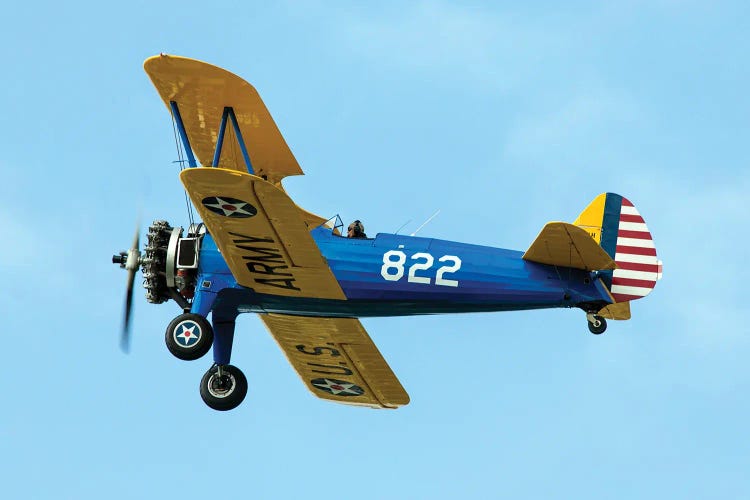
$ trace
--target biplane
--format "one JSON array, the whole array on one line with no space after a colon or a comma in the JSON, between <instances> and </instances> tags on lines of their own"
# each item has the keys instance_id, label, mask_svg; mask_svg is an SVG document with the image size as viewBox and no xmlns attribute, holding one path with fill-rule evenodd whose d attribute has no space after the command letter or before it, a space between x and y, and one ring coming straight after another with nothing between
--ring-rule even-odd
<instances>
[{"instance_id":1,"label":"biplane","mask_svg":"<svg viewBox=\"0 0 750 500\"><path fill-rule=\"evenodd\" d=\"M348 238L338 215L327 220L301 208L286 194L281 180L303 172L254 87L227 70L196 60L163 54L146 59L144 68L170 113L185 154L180 179L202 221L183 228L158 219L149 227L145 246L141 250L138 230L130 250L114 256L113 261L128 271L128 287L121 343L126 350L129 343L134 278L140 268L149 303L173 301L183 310L166 328L165 339L168 350L179 359L195 360L213 350L213 363L200 381L200 396L214 410L231 410L245 399L248 380L231 362L236 317L242 313L257 313L308 389L317 397L342 403L380 408L397 408L409 403L409 396L357 318L572 307L584 311L589 330L596 335L605 331L608 319L629 320L631 302L649 295L662 273L649 229L633 203L618 194L604 193L595 198L573 223L548 222L525 252L422 237L381 233L372 238Z\"/></svg>"}]
</instances>

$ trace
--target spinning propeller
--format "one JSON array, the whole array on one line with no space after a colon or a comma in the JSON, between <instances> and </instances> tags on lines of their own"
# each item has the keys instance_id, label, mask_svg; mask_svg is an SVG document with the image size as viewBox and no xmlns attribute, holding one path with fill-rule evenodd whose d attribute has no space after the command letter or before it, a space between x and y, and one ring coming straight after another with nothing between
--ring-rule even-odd
<instances>
[{"instance_id":1,"label":"spinning propeller","mask_svg":"<svg viewBox=\"0 0 750 500\"><path fill-rule=\"evenodd\" d=\"M140 237L140 228L138 223L131 248L126 252L121 252L112 258L113 263L118 264L128 272L127 283L126 301L122 328L120 340L120 345L122 350L127 353L130 345L130 320L133 302L134 284L136 273L142 261L139 249Z\"/></svg>"}]
</instances>

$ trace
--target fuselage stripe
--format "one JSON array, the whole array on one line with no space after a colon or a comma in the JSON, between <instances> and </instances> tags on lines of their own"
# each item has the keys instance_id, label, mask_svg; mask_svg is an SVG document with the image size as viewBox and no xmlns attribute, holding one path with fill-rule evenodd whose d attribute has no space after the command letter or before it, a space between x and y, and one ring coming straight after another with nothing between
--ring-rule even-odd
<instances>
[{"instance_id":1,"label":"fuselage stripe","mask_svg":"<svg viewBox=\"0 0 750 500\"><path fill-rule=\"evenodd\" d=\"M649 264L655 266L658 264L657 260L655 256L650 256L631 254L621 253L617 253L614 260L618 266L622 263L628 263Z\"/></svg>"},{"instance_id":2,"label":"fuselage stripe","mask_svg":"<svg viewBox=\"0 0 750 500\"><path fill-rule=\"evenodd\" d=\"M634 300L642 298L644 296L616 293L612 293L612 295L616 302L620 303Z\"/></svg>"},{"instance_id":3,"label":"fuselage stripe","mask_svg":"<svg viewBox=\"0 0 750 500\"><path fill-rule=\"evenodd\" d=\"M625 254L636 255L651 256L656 257L656 252L655 248L641 247L618 245L616 249L617 254Z\"/></svg>"},{"instance_id":4,"label":"fuselage stripe","mask_svg":"<svg viewBox=\"0 0 750 500\"><path fill-rule=\"evenodd\" d=\"M625 230L621 228L618 232L618 236L627 238L640 239L651 240L652 238L650 232L646 231L637 231Z\"/></svg>"},{"instance_id":5,"label":"fuselage stripe","mask_svg":"<svg viewBox=\"0 0 750 500\"><path fill-rule=\"evenodd\" d=\"M633 206L632 205L628 206L624 202L621 208L621 214L630 215L635 215L640 216L640 214L637 209Z\"/></svg>"},{"instance_id":6,"label":"fuselage stripe","mask_svg":"<svg viewBox=\"0 0 750 500\"><path fill-rule=\"evenodd\" d=\"M627 294L636 296L641 297L645 296L651 292L652 288L644 287L633 286L619 285L613 285L611 291L614 295L615 293L622 294Z\"/></svg>"},{"instance_id":7,"label":"fuselage stripe","mask_svg":"<svg viewBox=\"0 0 750 500\"><path fill-rule=\"evenodd\" d=\"M658 273L658 264L654 263L646 263L630 262L618 261L617 263L618 269L614 271L625 270L630 270L637 271Z\"/></svg>"},{"instance_id":8,"label":"fuselage stripe","mask_svg":"<svg viewBox=\"0 0 750 500\"><path fill-rule=\"evenodd\" d=\"M644 280L649 281L654 281L654 282L658 280L658 272L651 272L630 270L620 269L616 269L613 273L613 277L620 277L636 279Z\"/></svg>"},{"instance_id":9,"label":"fuselage stripe","mask_svg":"<svg viewBox=\"0 0 750 500\"><path fill-rule=\"evenodd\" d=\"M618 247L621 246L637 247L642 248L655 248L654 242L650 239L640 239L634 238L618 237L617 242Z\"/></svg>"},{"instance_id":10,"label":"fuselage stripe","mask_svg":"<svg viewBox=\"0 0 750 500\"><path fill-rule=\"evenodd\" d=\"M614 276L613 281L613 286L618 285L640 287L642 287L650 290L654 288L656 283L655 279L653 280L647 280L635 279L627 277L618 276Z\"/></svg>"},{"instance_id":11,"label":"fuselage stripe","mask_svg":"<svg viewBox=\"0 0 750 500\"><path fill-rule=\"evenodd\" d=\"M620 217L620 222L642 223L646 224L643 218L638 214L634 215L626 214L621 214Z\"/></svg>"},{"instance_id":12,"label":"fuselage stripe","mask_svg":"<svg viewBox=\"0 0 750 500\"><path fill-rule=\"evenodd\" d=\"M601 234L600 245L604 251L614 259L616 253L616 249L621 206L623 200L622 196L612 193L606 194L602 225L602 230ZM611 287L611 274L605 273L602 277L603 281L608 288Z\"/></svg>"},{"instance_id":13,"label":"fuselage stripe","mask_svg":"<svg viewBox=\"0 0 750 500\"><path fill-rule=\"evenodd\" d=\"M627 222L623 221L619 223L619 230L633 231L644 232L649 233L648 229L645 223L633 222Z\"/></svg>"}]
</instances>

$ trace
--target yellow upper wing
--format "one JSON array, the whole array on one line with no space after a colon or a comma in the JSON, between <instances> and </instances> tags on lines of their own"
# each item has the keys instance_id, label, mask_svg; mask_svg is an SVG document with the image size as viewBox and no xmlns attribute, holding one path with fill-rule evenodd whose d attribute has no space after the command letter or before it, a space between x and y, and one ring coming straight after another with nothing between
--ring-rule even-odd
<instances>
[{"instance_id":1,"label":"yellow upper wing","mask_svg":"<svg viewBox=\"0 0 750 500\"><path fill-rule=\"evenodd\" d=\"M180 173L180 177L195 206L238 283L259 293L296 297L310 297L345 300L345 296L313 239L296 205L283 191L257 176L232 170L209 168L188 168Z\"/></svg>"},{"instance_id":2,"label":"yellow upper wing","mask_svg":"<svg viewBox=\"0 0 750 500\"><path fill-rule=\"evenodd\" d=\"M311 392L321 398L347 404L371 406L377 408L395 408L408 404L410 398L359 321L354 318L333 318L307 317L273 314L260 314L261 318L303 381Z\"/></svg>"},{"instance_id":3,"label":"yellow upper wing","mask_svg":"<svg viewBox=\"0 0 750 500\"><path fill-rule=\"evenodd\" d=\"M221 68L196 60L177 56L159 55L147 59L144 63L144 68L169 109L171 100L177 103L192 148L202 165L214 166L246 172L246 166L231 125L227 125L221 157L218 165L212 165L224 107L233 107L256 176L265 177L276 185L284 176L304 174L255 88L241 78Z\"/></svg>"},{"instance_id":4,"label":"yellow upper wing","mask_svg":"<svg viewBox=\"0 0 750 500\"><path fill-rule=\"evenodd\" d=\"M544 264L587 270L596 270L615 269L616 265L614 261L596 242L585 230L574 225L562 222L551 222L546 224L540 233L525 253L523 259Z\"/></svg>"}]
</instances>

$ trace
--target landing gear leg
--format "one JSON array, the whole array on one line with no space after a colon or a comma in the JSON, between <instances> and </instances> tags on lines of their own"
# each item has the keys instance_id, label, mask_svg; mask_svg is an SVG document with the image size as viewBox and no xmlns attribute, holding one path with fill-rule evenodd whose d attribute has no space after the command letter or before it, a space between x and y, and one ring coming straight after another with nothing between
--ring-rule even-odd
<instances>
[{"instance_id":1,"label":"landing gear leg","mask_svg":"<svg viewBox=\"0 0 750 500\"><path fill-rule=\"evenodd\" d=\"M230 363L235 327L236 314L228 316L217 314L215 310L212 314L212 320L214 336L213 341L213 354L214 362L218 365L225 365Z\"/></svg>"},{"instance_id":2,"label":"landing gear leg","mask_svg":"<svg viewBox=\"0 0 750 500\"><path fill-rule=\"evenodd\" d=\"M606 330L607 326L606 319L593 313L587 313L586 317L588 322L588 327L591 333L598 335L602 333Z\"/></svg>"}]
</instances>

